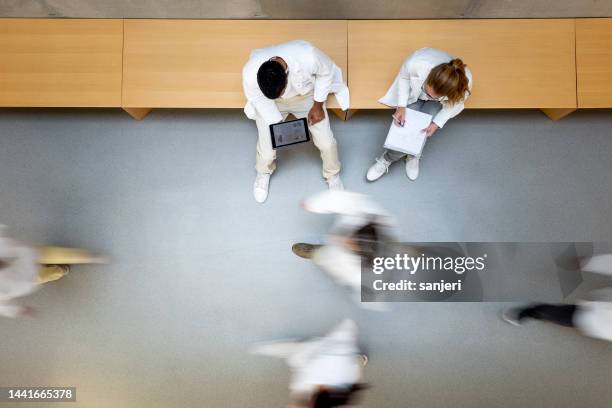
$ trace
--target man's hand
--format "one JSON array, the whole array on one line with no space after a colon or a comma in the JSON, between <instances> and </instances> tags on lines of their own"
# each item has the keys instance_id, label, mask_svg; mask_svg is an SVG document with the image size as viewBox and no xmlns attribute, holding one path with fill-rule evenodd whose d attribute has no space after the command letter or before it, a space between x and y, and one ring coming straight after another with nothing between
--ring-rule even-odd
<instances>
[{"instance_id":1,"label":"man's hand","mask_svg":"<svg viewBox=\"0 0 612 408\"><path fill-rule=\"evenodd\" d=\"M395 112L392 116L394 120L395 125L401 127L405 126L405 120L406 108L404 107L397 107Z\"/></svg>"},{"instance_id":2,"label":"man's hand","mask_svg":"<svg viewBox=\"0 0 612 408\"><path fill-rule=\"evenodd\" d=\"M431 137L439 128L440 127L433 122L430 125L424 129L421 130L424 132L425 132L427 137Z\"/></svg>"},{"instance_id":3,"label":"man's hand","mask_svg":"<svg viewBox=\"0 0 612 408\"><path fill-rule=\"evenodd\" d=\"M315 100L314 104L310 110L308 114L308 122L311 126L321 121L325 118L325 113L323 107L323 103L321 102L316 102Z\"/></svg>"}]
</instances>

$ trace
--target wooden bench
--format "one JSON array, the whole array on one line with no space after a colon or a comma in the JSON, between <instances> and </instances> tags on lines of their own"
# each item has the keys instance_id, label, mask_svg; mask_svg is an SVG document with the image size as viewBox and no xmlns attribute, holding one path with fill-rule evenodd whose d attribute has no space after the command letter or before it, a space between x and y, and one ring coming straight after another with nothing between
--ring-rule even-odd
<instances>
[{"instance_id":1,"label":"wooden bench","mask_svg":"<svg viewBox=\"0 0 612 408\"><path fill-rule=\"evenodd\" d=\"M123 20L101 20L79 19L75 20L53 19L0 19L0 106L5 107L121 107Z\"/></svg>"},{"instance_id":2,"label":"wooden bench","mask_svg":"<svg viewBox=\"0 0 612 408\"><path fill-rule=\"evenodd\" d=\"M350 21L348 26L349 84L351 92L351 108L356 109L381 109L387 107L377 102L386 92L397 74L403 61L413 50L426 46L442 49L463 59L472 71L474 78L473 94L468 100L466 108L538 108L551 117L556 119L576 109L575 31L573 19L556 20L417 20Z\"/></svg>"},{"instance_id":3,"label":"wooden bench","mask_svg":"<svg viewBox=\"0 0 612 408\"><path fill-rule=\"evenodd\" d=\"M142 118L152 108L243 108L245 103L242 87L242 69L252 50L296 39L304 39L310 41L330 56L342 69L345 76L347 67L347 20L310 21L298 20L125 20L124 62L123 71L123 108L137 118ZM328 104L330 108L338 108L335 98L331 98Z\"/></svg>"},{"instance_id":4,"label":"wooden bench","mask_svg":"<svg viewBox=\"0 0 612 408\"><path fill-rule=\"evenodd\" d=\"M612 19L576 19L576 44L578 99L578 108L612 108Z\"/></svg>"},{"instance_id":5,"label":"wooden bench","mask_svg":"<svg viewBox=\"0 0 612 408\"><path fill-rule=\"evenodd\" d=\"M474 92L467 104L467 108L539 108L555 120L578 108L611 108L612 102L612 19L454 20L281 20L184 20L0 19L0 107L121 107L137 118L141 118L152 108L240 108L244 106L241 72L251 50L299 38L309 40L332 57L342 69L351 91L352 112L358 109L384 109L377 101L387 90L405 58L418 47L429 46L446 50L464 59L474 74ZM331 97L329 107L338 112L336 100Z\"/></svg>"}]
</instances>

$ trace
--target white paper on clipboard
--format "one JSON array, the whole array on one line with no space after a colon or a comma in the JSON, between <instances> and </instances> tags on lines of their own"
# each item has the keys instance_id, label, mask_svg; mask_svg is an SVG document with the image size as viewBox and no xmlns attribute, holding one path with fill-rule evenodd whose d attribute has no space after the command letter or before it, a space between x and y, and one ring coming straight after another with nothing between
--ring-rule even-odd
<instances>
[{"instance_id":1,"label":"white paper on clipboard","mask_svg":"<svg viewBox=\"0 0 612 408\"><path fill-rule=\"evenodd\" d=\"M405 119L405 123L403 127L397 126L393 121L383 147L387 149L398 151L418 157L420 157L427 138L423 129L427 128L431 123L432 119L432 115L410 109L406 109Z\"/></svg>"}]
</instances>

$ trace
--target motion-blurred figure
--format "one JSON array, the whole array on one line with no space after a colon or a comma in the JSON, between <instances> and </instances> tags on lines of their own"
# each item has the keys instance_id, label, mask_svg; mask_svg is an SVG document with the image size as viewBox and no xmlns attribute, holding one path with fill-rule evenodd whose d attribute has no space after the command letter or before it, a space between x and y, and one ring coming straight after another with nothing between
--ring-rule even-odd
<instances>
[{"instance_id":1,"label":"motion-blurred figure","mask_svg":"<svg viewBox=\"0 0 612 408\"><path fill-rule=\"evenodd\" d=\"M502 318L507 322L514 325L520 326L525 320L532 319L551 322L562 326L573 327L579 330L587 336L604 340L612 341L612 288L607 288L594 291L589 294L587 298L575 304L549 304L543 303L530 305L509 309L503 313Z\"/></svg>"},{"instance_id":2,"label":"motion-blurred figure","mask_svg":"<svg viewBox=\"0 0 612 408\"><path fill-rule=\"evenodd\" d=\"M351 288L354 292L357 301L361 303L361 276L362 260L371 261L381 250L384 244L390 238L390 229L395 226L392 217L380 206L365 195L347 191L323 191L303 201L302 207L308 211L319 214L336 214L337 216L332 227L329 232L325 245L316 245L305 243L298 243L293 245L292 249L295 254L303 258L310 259L327 273L339 284Z\"/></svg>"},{"instance_id":3,"label":"motion-blurred figure","mask_svg":"<svg viewBox=\"0 0 612 408\"><path fill-rule=\"evenodd\" d=\"M292 402L291 407L318 408L338 407L353 403L357 392L367 387L362 382L363 369L367 363L367 357L363 354L359 354L357 343L357 326L352 320L346 319L323 337L304 341L290 341L274 342L257 345L251 350L253 354L275 357L285 359L292 372L289 388Z\"/></svg>"},{"instance_id":4,"label":"motion-blurred figure","mask_svg":"<svg viewBox=\"0 0 612 408\"><path fill-rule=\"evenodd\" d=\"M57 280L64 276L69 272L71 264L104 263L103 259L94 255L87 251L78 249L57 247L33 247L7 237L3 233L4 226L0 226L0 316L15 318L33 313L31 308L12 304L12 300L28 295L36 291L40 284Z\"/></svg>"},{"instance_id":5,"label":"motion-blurred figure","mask_svg":"<svg viewBox=\"0 0 612 408\"><path fill-rule=\"evenodd\" d=\"M584 258L580 260L580 267L581 271L591 272L606 275L612 275L612 254L599 254L593 256Z\"/></svg>"}]
</instances>

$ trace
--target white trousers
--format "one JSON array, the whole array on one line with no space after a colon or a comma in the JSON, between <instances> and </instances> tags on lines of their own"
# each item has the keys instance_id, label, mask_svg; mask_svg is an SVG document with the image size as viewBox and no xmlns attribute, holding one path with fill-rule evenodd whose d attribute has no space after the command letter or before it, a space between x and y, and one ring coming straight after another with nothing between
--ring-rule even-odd
<instances>
[{"instance_id":1,"label":"white trousers","mask_svg":"<svg viewBox=\"0 0 612 408\"><path fill-rule=\"evenodd\" d=\"M338 156L337 144L332 132L326 107L324 107L325 117L323 120L314 125L309 126L310 133L314 144L319 150L321 155L323 168L322 173L324 178L328 178L339 173L341 167ZM256 159L256 172L266 174L272 174L275 169L276 152L272 146L269 126L259 115L255 118L258 130L258 135ZM293 114L297 118L307 118L308 114L314 103L313 94L309 94L302 96L298 96L287 99L277 99L276 103L285 120L289 114Z\"/></svg>"}]
</instances>

